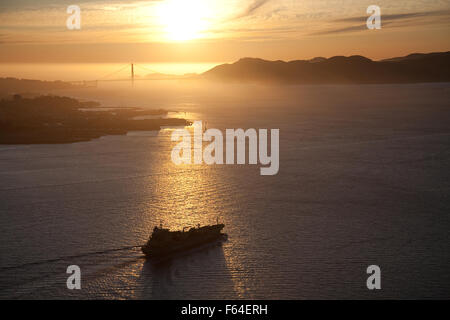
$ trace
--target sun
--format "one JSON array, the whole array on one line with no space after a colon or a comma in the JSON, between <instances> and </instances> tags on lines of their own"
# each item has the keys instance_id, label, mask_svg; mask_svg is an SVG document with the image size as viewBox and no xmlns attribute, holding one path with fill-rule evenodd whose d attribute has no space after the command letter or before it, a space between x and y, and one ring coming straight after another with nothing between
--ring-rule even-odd
<instances>
[{"instance_id":1,"label":"sun","mask_svg":"<svg viewBox=\"0 0 450 320\"><path fill-rule=\"evenodd\" d=\"M208 1L202 0L167 0L162 2L159 7L158 16L165 33L165 38L172 41L186 41L201 38L203 33L209 28L208 16L209 10Z\"/></svg>"}]
</instances>

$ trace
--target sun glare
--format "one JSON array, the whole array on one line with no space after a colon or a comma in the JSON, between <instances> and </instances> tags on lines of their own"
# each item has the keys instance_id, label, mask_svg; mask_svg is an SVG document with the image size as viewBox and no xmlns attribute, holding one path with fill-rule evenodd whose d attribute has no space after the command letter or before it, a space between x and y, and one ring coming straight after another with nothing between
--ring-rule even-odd
<instances>
[{"instance_id":1,"label":"sun glare","mask_svg":"<svg viewBox=\"0 0 450 320\"><path fill-rule=\"evenodd\" d=\"M209 26L208 17L209 10L208 1L200 0L193 0L189 1L183 0L166 0L160 4L158 15L165 32L165 36L167 40L176 41L184 41L196 39L202 37L202 33L206 31Z\"/></svg>"}]
</instances>

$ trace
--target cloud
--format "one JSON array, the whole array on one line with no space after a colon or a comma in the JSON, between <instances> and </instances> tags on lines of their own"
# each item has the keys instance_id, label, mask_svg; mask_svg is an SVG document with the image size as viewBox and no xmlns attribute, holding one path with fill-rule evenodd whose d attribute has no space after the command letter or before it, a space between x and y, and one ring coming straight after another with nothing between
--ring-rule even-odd
<instances>
[{"instance_id":1,"label":"cloud","mask_svg":"<svg viewBox=\"0 0 450 320\"><path fill-rule=\"evenodd\" d=\"M409 25L413 24L417 25L419 24L424 25L423 21L419 23L417 18L425 18L446 17L450 17L450 10L443 10L441 11L436 11L416 12L400 14L389 14L381 15L382 24L383 26L390 25L394 25L394 23L404 21L410 21ZM332 22L336 24L343 23L359 23L361 24L321 31L310 34L311 35L325 35L346 33L353 32L363 31L367 29L366 22L369 16L370 15L364 16L346 18L333 20ZM431 19L424 24L440 23L441 20Z\"/></svg>"},{"instance_id":2,"label":"cloud","mask_svg":"<svg viewBox=\"0 0 450 320\"><path fill-rule=\"evenodd\" d=\"M246 14L249 15L256 11L258 9L270 0L256 0L251 3L247 9Z\"/></svg>"},{"instance_id":3,"label":"cloud","mask_svg":"<svg viewBox=\"0 0 450 320\"><path fill-rule=\"evenodd\" d=\"M438 11L418 12L399 14L381 14L382 20L389 21L401 20L413 18L424 17L446 16L450 16L450 10L443 10ZM354 17L334 20L334 22L364 22L367 20L368 16L361 16L359 17Z\"/></svg>"},{"instance_id":4,"label":"cloud","mask_svg":"<svg viewBox=\"0 0 450 320\"><path fill-rule=\"evenodd\" d=\"M94 8L97 6L101 6L114 7L119 9L127 7L135 7L153 2L163 1L161 0L131 0L127 1L121 0L50 0L39 0L39 3L35 0L0 0L0 12L4 13L5 12L35 11L48 10L56 8L65 8L74 4L78 5L83 9L90 8Z\"/></svg>"},{"instance_id":5,"label":"cloud","mask_svg":"<svg viewBox=\"0 0 450 320\"><path fill-rule=\"evenodd\" d=\"M367 26L365 22L364 24L360 25L351 26L343 28L337 29L333 29L312 33L309 35L325 35L338 34L354 32L365 31L367 30ZM383 26L390 25L392 24L389 22L383 22L382 24Z\"/></svg>"},{"instance_id":6,"label":"cloud","mask_svg":"<svg viewBox=\"0 0 450 320\"><path fill-rule=\"evenodd\" d=\"M268 2L271 0L253 0L247 7L244 12L240 13L235 19L237 19L252 15L254 13L260 8Z\"/></svg>"}]
</instances>

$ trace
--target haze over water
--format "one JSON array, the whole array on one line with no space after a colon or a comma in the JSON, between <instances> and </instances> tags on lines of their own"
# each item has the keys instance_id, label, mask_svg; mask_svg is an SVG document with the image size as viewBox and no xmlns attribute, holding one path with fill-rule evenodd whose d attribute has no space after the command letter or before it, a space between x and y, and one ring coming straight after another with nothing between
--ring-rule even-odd
<instances>
[{"instance_id":1,"label":"haze over water","mask_svg":"<svg viewBox=\"0 0 450 320\"><path fill-rule=\"evenodd\" d=\"M0 298L81 298L222 299L245 298L288 299L317 298L449 298L449 191L450 84L322 86L288 86L226 85L176 81L141 81L133 89L129 83L100 83L99 88L54 93L100 102L107 106L134 106L170 110L192 120L207 120L209 128L280 128L280 170L277 176L259 176L259 166L175 166L171 161L171 130L105 137L89 142L59 145L0 146ZM221 246L208 247L159 266L145 262L139 250L107 251L145 243L155 225L163 224L172 229L215 222L218 215L230 238ZM374 293L366 289L366 268L374 263L382 269L382 291ZM66 289L66 267L72 264L80 265L82 272L82 291L75 292Z\"/></svg>"},{"instance_id":2,"label":"haze over water","mask_svg":"<svg viewBox=\"0 0 450 320\"><path fill-rule=\"evenodd\" d=\"M14 63L4 64L0 63L0 77L13 77L27 79L35 79L51 81L62 80L62 81L103 80L130 79L131 75L131 62L129 63L40 63ZM153 73L157 73L175 75L180 75L196 73L200 74L221 63L144 63L136 63L135 72L136 79L144 78ZM114 72L122 69L119 73ZM127 69L127 64L130 65Z\"/></svg>"}]
</instances>

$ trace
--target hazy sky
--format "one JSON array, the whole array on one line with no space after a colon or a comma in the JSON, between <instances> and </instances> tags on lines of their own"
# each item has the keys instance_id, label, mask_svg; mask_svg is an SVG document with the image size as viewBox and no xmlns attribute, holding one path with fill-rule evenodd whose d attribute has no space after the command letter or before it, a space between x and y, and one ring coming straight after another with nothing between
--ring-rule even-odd
<instances>
[{"instance_id":1,"label":"hazy sky","mask_svg":"<svg viewBox=\"0 0 450 320\"><path fill-rule=\"evenodd\" d=\"M450 0L238 0L155 0L151 1L85 0L0 0L0 62L127 62L131 61L166 62L218 62L233 61L245 56L287 60L311 58L317 56L324 56L360 54L376 59L404 55L414 52L450 51ZM379 5L382 12L382 30L368 30L365 25L368 5ZM82 19L81 30L69 31L66 27L67 5L80 5Z\"/></svg>"}]
</instances>

